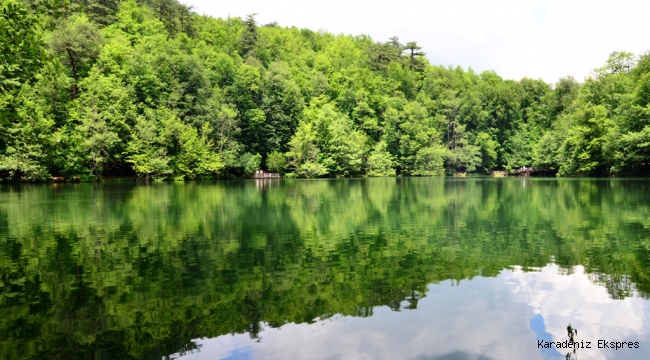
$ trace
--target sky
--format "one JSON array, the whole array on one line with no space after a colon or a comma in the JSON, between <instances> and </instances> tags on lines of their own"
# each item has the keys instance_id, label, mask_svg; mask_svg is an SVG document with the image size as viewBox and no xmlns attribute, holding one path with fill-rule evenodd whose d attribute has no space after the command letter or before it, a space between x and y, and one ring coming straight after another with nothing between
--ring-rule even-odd
<instances>
[{"instance_id":1,"label":"sky","mask_svg":"<svg viewBox=\"0 0 650 360\"><path fill-rule=\"evenodd\" d=\"M415 41L424 48L430 62L437 65L470 67L476 71L493 70L506 79L539 78L554 84L559 78L570 75L582 82L595 68L602 67L611 51L627 51L639 55L650 50L650 0L621 0L613 1L591 0L336 0L321 1L291 0L180 0L189 5L193 5L197 13L218 17L243 17L254 12L259 25L276 21L279 25L328 31L336 34L369 35L376 41L386 41L393 36L398 36L401 42Z\"/></svg>"}]
</instances>

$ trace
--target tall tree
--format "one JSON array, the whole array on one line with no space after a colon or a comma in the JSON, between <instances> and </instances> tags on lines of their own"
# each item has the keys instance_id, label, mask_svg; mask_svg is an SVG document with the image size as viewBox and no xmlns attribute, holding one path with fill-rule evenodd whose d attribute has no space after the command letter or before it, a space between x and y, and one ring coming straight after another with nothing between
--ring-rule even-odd
<instances>
[{"instance_id":1,"label":"tall tree","mask_svg":"<svg viewBox=\"0 0 650 360\"><path fill-rule=\"evenodd\" d=\"M385 71L390 63L394 61L401 61L401 54L404 48L397 37L393 37L387 42L378 42L369 44L366 49L366 53L368 57L369 64L373 67L374 70L381 71Z\"/></svg>"},{"instance_id":2,"label":"tall tree","mask_svg":"<svg viewBox=\"0 0 650 360\"><path fill-rule=\"evenodd\" d=\"M422 51L422 47L418 46L416 42L408 42L405 47L408 52L409 59L408 61L408 65L410 69L422 72L426 68L426 64L423 59L426 53Z\"/></svg>"},{"instance_id":3,"label":"tall tree","mask_svg":"<svg viewBox=\"0 0 650 360\"><path fill-rule=\"evenodd\" d=\"M244 22L244 29L240 36L239 42L240 46L240 53L242 57L257 57L258 54L256 49L257 43L259 39L258 28L255 18L256 14L248 14Z\"/></svg>"},{"instance_id":4,"label":"tall tree","mask_svg":"<svg viewBox=\"0 0 650 360\"><path fill-rule=\"evenodd\" d=\"M269 67L265 74L262 107L264 111L265 117L264 125L261 132L260 143L260 153L267 154L273 151L279 151L283 152L287 150L287 145L301 118L304 105L303 99L298 86L293 79L292 75L286 63L282 62L273 62Z\"/></svg>"},{"instance_id":5,"label":"tall tree","mask_svg":"<svg viewBox=\"0 0 650 360\"><path fill-rule=\"evenodd\" d=\"M319 155L320 151L317 146L316 141L317 134L312 124L303 121L299 125L296 132L289 143L290 150L285 154L289 160L288 164L294 171L297 176L309 178L317 177L327 173L327 169L319 160Z\"/></svg>"},{"instance_id":6,"label":"tall tree","mask_svg":"<svg viewBox=\"0 0 650 360\"><path fill-rule=\"evenodd\" d=\"M19 88L21 84L32 81L34 77L42 68L47 59L46 47L42 38L41 26L36 16L28 14L26 9L18 2L11 0L1 0L0 5L0 92L6 92Z\"/></svg>"},{"instance_id":7,"label":"tall tree","mask_svg":"<svg viewBox=\"0 0 650 360\"><path fill-rule=\"evenodd\" d=\"M80 79L86 75L92 66L98 54L103 43L103 39L98 30L97 26L89 21L85 15L74 15L66 20L52 35L50 43L53 52L59 56L62 62L68 66L72 73L74 79L74 83L72 87L72 99L78 98L78 83Z\"/></svg>"}]
</instances>

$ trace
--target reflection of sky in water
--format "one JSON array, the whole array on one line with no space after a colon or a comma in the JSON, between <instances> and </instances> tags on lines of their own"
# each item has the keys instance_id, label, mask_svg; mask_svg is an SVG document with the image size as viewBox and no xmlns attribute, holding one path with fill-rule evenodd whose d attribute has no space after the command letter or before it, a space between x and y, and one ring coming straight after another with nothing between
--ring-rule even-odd
<instances>
[{"instance_id":1,"label":"reflection of sky in water","mask_svg":"<svg viewBox=\"0 0 650 360\"><path fill-rule=\"evenodd\" d=\"M536 314L530 321L530 325L531 329L535 332L536 336L536 340L548 341L554 337L546 331L545 328L544 320L541 314ZM562 354L555 348L541 348L540 351L544 359L562 359Z\"/></svg>"},{"instance_id":2,"label":"reflection of sky in water","mask_svg":"<svg viewBox=\"0 0 650 360\"><path fill-rule=\"evenodd\" d=\"M268 328L260 334L262 341L251 340L247 334L227 335L212 339L197 340L202 344L200 353L189 354L183 358L198 359L224 358L229 359L378 359L549 359L564 358L567 350L541 350L537 348L537 340L562 341L567 339L566 327L570 322L578 331L578 340L592 341L592 349L579 349L578 359L637 359L650 357L650 346L646 313L650 310L648 302L638 298L612 300L604 287L593 284L581 266L576 268L572 275L559 275L557 266L549 265L539 272L505 271L496 278L478 278L463 281L459 284L449 281L430 286L426 298L420 300L417 310L392 311L386 307L378 308L371 318L340 317L319 321L313 324L288 324L279 329ZM610 341L639 341L640 349L606 350L596 348L598 339Z\"/></svg>"}]
</instances>

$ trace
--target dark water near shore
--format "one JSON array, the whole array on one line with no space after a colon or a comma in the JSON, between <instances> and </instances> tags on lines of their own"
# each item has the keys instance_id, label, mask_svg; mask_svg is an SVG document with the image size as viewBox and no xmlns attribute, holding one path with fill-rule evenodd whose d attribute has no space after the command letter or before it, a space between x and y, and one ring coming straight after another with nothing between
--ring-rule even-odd
<instances>
[{"instance_id":1,"label":"dark water near shore","mask_svg":"<svg viewBox=\"0 0 650 360\"><path fill-rule=\"evenodd\" d=\"M0 359L277 359L564 359L568 349L538 349L538 341L565 341L569 324L578 329L578 340L591 343L591 349L577 349L578 359L637 359L650 357L650 185L648 179L387 179L262 181L133 184L67 184L0 186ZM633 349L598 349L598 340L633 343Z\"/></svg>"}]
</instances>

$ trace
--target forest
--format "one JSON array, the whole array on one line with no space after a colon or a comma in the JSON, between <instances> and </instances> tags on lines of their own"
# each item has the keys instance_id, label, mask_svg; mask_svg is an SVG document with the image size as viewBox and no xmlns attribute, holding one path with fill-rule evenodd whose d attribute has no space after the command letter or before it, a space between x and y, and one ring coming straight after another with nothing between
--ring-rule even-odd
<instances>
[{"instance_id":1,"label":"forest","mask_svg":"<svg viewBox=\"0 0 650 360\"><path fill-rule=\"evenodd\" d=\"M0 177L6 181L46 181L53 177L90 182L110 177L134 177L141 180L175 180L247 177L259 169L280 173L285 177L429 176L459 174L488 174L494 170L511 170L526 166L561 176L638 176L650 174L650 53L638 55L616 50L582 83L568 75L552 85L539 79L506 80L491 70L477 73L470 68L432 65L417 42L394 37L382 42L365 35L343 35L256 22L255 13L242 18L217 18L196 14L191 7L173 0L86 0L82 1L0 0Z\"/></svg>"}]
</instances>

